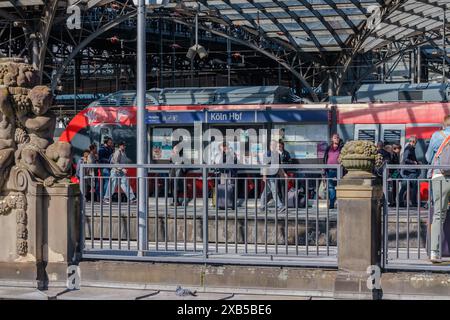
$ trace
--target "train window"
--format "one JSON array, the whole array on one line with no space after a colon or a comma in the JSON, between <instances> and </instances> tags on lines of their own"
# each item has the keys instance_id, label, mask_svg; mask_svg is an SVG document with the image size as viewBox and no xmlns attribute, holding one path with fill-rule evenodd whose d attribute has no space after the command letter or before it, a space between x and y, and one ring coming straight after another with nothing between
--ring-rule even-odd
<instances>
[{"instance_id":1,"label":"train window","mask_svg":"<svg viewBox=\"0 0 450 320\"><path fill-rule=\"evenodd\" d=\"M386 144L392 144L394 143L399 144L403 146L405 142L405 125L403 124L382 124L381 127L381 135L382 139L385 143Z\"/></svg>"},{"instance_id":2,"label":"train window","mask_svg":"<svg viewBox=\"0 0 450 320\"><path fill-rule=\"evenodd\" d=\"M398 100L401 101L422 101L423 99L423 93L422 91L414 90L411 90L407 91L399 91L398 94Z\"/></svg>"},{"instance_id":3,"label":"train window","mask_svg":"<svg viewBox=\"0 0 450 320\"><path fill-rule=\"evenodd\" d=\"M395 143L397 144L401 144L402 132L402 130L384 130L383 136L383 140L385 143L386 144L391 144Z\"/></svg>"},{"instance_id":4,"label":"train window","mask_svg":"<svg viewBox=\"0 0 450 320\"><path fill-rule=\"evenodd\" d=\"M362 129L358 131L357 141L358 140L366 140L374 142L376 141L376 130L370 129Z\"/></svg>"},{"instance_id":5,"label":"train window","mask_svg":"<svg viewBox=\"0 0 450 320\"><path fill-rule=\"evenodd\" d=\"M297 159L315 159L323 157L323 145L326 145L329 139L328 134L328 125L324 124L298 125L284 125L274 125L274 129L280 129L280 134L285 143L285 147L288 152L290 152L292 158Z\"/></svg>"},{"instance_id":6,"label":"train window","mask_svg":"<svg viewBox=\"0 0 450 320\"><path fill-rule=\"evenodd\" d=\"M375 124L355 124L354 130L354 139L357 140L366 140L374 142L374 143L379 140L379 126Z\"/></svg>"}]
</instances>

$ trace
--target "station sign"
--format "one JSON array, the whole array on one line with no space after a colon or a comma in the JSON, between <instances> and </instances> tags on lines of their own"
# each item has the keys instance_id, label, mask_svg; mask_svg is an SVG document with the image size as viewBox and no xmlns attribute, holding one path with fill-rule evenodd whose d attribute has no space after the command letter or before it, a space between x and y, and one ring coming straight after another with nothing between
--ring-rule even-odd
<instances>
[{"instance_id":1,"label":"station sign","mask_svg":"<svg viewBox=\"0 0 450 320\"><path fill-rule=\"evenodd\" d=\"M291 122L314 123L328 123L329 110L322 109L320 110L269 110L237 111L215 111L207 110L203 111L155 112L146 112L146 124L191 124L195 122L201 122L215 124L242 123L280 123Z\"/></svg>"}]
</instances>

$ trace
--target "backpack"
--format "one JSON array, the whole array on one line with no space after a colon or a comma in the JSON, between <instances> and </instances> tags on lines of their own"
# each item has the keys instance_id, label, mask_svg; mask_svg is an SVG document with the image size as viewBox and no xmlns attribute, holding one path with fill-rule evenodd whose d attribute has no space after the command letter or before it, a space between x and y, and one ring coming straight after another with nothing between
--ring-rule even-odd
<instances>
[{"instance_id":1,"label":"backpack","mask_svg":"<svg viewBox=\"0 0 450 320\"><path fill-rule=\"evenodd\" d=\"M442 165L446 165L450 166L450 134L449 136L445 136L445 134L441 131L440 130L441 135L445 137L444 141L441 144L435 155L435 164ZM444 169L440 169L440 170L444 176L450 176L450 168L446 168Z\"/></svg>"}]
</instances>

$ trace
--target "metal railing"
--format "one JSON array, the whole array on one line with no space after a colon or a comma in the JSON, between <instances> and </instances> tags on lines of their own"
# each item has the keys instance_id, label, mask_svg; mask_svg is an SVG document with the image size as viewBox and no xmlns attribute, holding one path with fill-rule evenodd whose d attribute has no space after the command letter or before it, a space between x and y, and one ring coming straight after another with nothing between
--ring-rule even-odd
<instances>
[{"instance_id":1,"label":"metal railing","mask_svg":"<svg viewBox=\"0 0 450 320\"><path fill-rule=\"evenodd\" d=\"M432 264L430 260L431 227L433 220L434 207L432 189L440 194L444 191L442 184L428 174L429 170L450 169L450 166L414 165L385 165L383 173L383 187L384 195L383 218L383 265L385 269L421 270L440 271L450 271L450 258L444 257L450 253L442 252L443 246L447 240L442 236L446 233L450 234L450 230L442 230L438 236L441 243L439 249L444 255L442 264Z\"/></svg>"},{"instance_id":2,"label":"metal railing","mask_svg":"<svg viewBox=\"0 0 450 320\"><path fill-rule=\"evenodd\" d=\"M342 175L340 165L279 165L289 177L272 176L262 177L261 170L270 166L240 165L161 165L153 164L141 166L148 170L146 181L148 201L146 225L140 225L137 217L139 201L133 201L138 194L138 178L134 175L137 165L120 165L128 170L127 175L119 171L116 165L83 165L80 169L80 182L82 201L81 240L83 258L215 263L337 267L337 234L338 210L330 207L329 191L322 192L321 182L332 190ZM147 248L139 248L139 232L147 232Z\"/></svg>"}]
</instances>

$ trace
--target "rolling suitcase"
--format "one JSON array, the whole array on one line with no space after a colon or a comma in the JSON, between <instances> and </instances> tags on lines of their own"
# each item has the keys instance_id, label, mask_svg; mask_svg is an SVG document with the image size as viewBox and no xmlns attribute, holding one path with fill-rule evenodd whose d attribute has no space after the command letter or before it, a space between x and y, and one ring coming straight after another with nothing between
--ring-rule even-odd
<instances>
[{"instance_id":1,"label":"rolling suitcase","mask_svg":"<svg viewBox=\"0 0 450 320\"><path fill-rule=\"evenodd\" d=\"M306 204L306 199L305 195L301 192L301 190L290 189L288 192L288 196L287 203L288 201L287 207L290 208L296 208L296 198L298 202L298 208L304 208Z\"/></svg>"},{"instance_id":2,"label":"rolling suitcase","mask_svg":"<svg viewBox=\"0 0 450 320\"><path fill-rule=\"evenodd\" d=\"M217 191L217 204L219 209L223 209L227 208L230 209L234 209L235 203L235 186L236 185L228 183L230 184L218 184Z\"/></svg>"}]
</instances>

